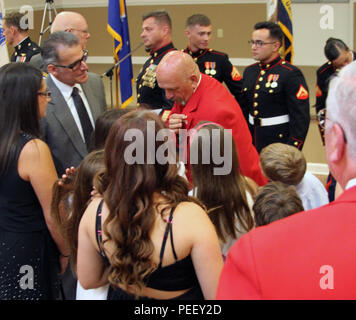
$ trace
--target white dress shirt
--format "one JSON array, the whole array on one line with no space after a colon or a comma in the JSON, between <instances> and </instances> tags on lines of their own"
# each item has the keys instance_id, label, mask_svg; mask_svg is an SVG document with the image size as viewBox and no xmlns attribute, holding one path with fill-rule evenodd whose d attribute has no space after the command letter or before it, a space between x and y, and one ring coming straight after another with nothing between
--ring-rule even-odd
<instances>
[{"instance_id":1,"label":"white dress shirt","mask_svg":"<svg viewBox=\"0 0 356 320\"><path fill-rule=\"evenodd\" d=\"M78 113L75 106L72 96L73 87L78 87L78 90L79 94L82 99L89 116L89 118L94 129L95 125L92 113L90 109L89 104L86 98L82 88L80 84L76 84L72 87L60 81L50 74L51 78L63 96L64 100L65 100L74 119L82 138L84 143L85 143L85 141L83 131Z\"/></svg>"}]
</instances>

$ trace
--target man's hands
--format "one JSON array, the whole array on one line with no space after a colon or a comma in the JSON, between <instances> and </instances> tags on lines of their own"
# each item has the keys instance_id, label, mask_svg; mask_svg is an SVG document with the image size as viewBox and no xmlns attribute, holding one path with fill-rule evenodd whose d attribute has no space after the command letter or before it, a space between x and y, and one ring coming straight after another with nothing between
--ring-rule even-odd
<instances>
[{"instance_id":1,"label":"man's hands","mask_svg":"<svg viewBox=\"0 0 356 320\"><path fill-rule=\"evenodd\" d=\"M168 124L169 128L169 129L173 130L177 135L178 131L178 130L183 128L184 124L187 124L187 116L183 114L172 114L169 118Z\"/></svg>"}]
</instances>

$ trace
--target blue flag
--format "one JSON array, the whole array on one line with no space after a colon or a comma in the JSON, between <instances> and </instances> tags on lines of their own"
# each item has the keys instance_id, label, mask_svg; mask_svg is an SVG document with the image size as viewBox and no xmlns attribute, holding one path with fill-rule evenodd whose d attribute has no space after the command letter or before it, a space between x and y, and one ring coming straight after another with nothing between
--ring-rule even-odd
<instances>
[{"instance_id":1,"label":"blue flag","mask_svg":"<svg viewBox=\"0 0 356 320\"><path fill-rule=\"evenodd\" d=\"M282 47L282 54L285 60L292 63L294 51L293 50L293 36L292 17L291 0L278 0L278 9L277 22L281 28L284 34L283 42Z\"/></svg>"},{"instance_id":2,"label":"blue flag","mask_svg":"<svg viewBox=\"0 0 356 320\"><path fill-rule=\"evenodd\" d=\"M114 39L114 57L117 62L131 52L129 37L129 32L126 5L125 0L109 0L108 9L108 22L107 29ZM132 91L133 83L133 76L131 56L128 56L119 66L119 74L121 98L121 107L124 108L133 101L133 95Z\"/></svg>"},{"instance_id":3,"label":"blue flag","mask_svg":"<svg viewBox=\"0 0 356 320\"><path fill-rule=\"evenodd\" d=\"M0 67L4 65L5 64L9 63L9 58L8 54L6 41L4 36L3 33L3 13L4 13L2 1L0 1Z\"/></svg>"}]
</instances>

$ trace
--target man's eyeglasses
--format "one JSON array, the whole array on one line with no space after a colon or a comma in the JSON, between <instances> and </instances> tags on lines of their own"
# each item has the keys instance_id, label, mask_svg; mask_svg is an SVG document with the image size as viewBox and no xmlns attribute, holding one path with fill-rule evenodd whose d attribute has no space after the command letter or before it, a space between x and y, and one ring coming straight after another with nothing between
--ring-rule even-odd
<instances>
[{"instance_id":1,"label":"man's eyeglasses","mask_svg":"<svg viewBox=\"0 0 356 320\"><path fill-rule=\"evenodd\" d=\"M247 42L252 46L255 45L257 47L261 47L268 44L274 44L275 42L276 41L272 42L265 42L261 40L251 40Z\"/></svg>"},{"instance_id":2,"label":"man's eyeglasses","mask_svg":"<svg viewBox=\"0 0 356 320\"><path fill-rule=\"evenodd\" d=\"M47 90L43 92L39 92L36 94L44 96L48 98L52 97L51 96L51 92Z\"/></svg>"},{"instance_id":3,"label":"man's eyeglasses","mask_svg":"<svg viewBox=\"0 0 356 320\"><path fill-rule=\"evenodd\" d=\"M81 59L78 60L69 65L66 66L62 65L54 64L54 66L58 67L72 69L70 70L75 71L79 69L82 63L82 62L86 62L88 57L88 51L86 50L84 50L84 53Z\"/></svg>"},{"instance_id":4,"label":"man's eyeglasses","mask_svg":"<svg viewBox=\"0 0 356 320\"><path fill-rule=\"evenodd\" d=\"M80 32L84 34L89 34L89 31L87 30L83 30L71 28L65 31L71 32L72 31L76 31Z\"/></svg>"},{"instance_id":5,"label":"man's eyeglasses","mask_svg":"<svg viewBox=\"0 0 356 320\"><path fill-rule=\"evenodd\" d=\"M332 122L337 123L340 127L343 133L345 143L347 143L347 140L345 132L340 123L337 122L332 120L327 117L326 108L323 108L325 109L321 109L318 113L317 116L320 128L321 127L324 131L325 127L325 124L327 119Z\"/></svg>"},{"instance_id":6,"label":"man's eyeglasses","mask_svg":"<svg viewBox=\"0 0 356 320\"><path fill-rule=\"evenodd\" d=\"M320 112L317 113L317 117L318 121L319 124L322 129L325 129L326 112L326 108L324 108L318 111Z\"/></svg>"}]
</instances>

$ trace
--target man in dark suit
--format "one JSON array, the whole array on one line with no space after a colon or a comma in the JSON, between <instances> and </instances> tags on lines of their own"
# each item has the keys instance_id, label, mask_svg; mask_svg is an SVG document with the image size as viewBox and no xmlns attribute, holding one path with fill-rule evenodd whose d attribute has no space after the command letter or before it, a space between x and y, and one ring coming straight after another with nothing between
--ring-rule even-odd
<instances>
[{"instance_id":1,"label":"man in dark suit","mask_svg":"<svg viewBox=\"0 0 356 320\"><path fill-rule=\"evenodd\" d=\"M51 150L58 174L64 173L65 169L72 166L77 167L88 152L89 137L94 128L95 119L106 109L105 93L103 84L99 76L95 74L87 72L88 68L86 64L87 52L83 50L77 37L70 32L53 32L48 39L44 42L42 56L46 67L49 73L46 81L48 89L52 94L51 101L48 105L46 116L43 121L44 138Z\"/></svg>"},{"instance_id":2,"label":"man in dark suit","mask_svg":"<svg viewBox=\"0 0 356 320\"><path fill-rule=\"evenodd\" d=\"M356 299L356 239L355 235L356 225L356 130L354 125L356 121L356 61L341 69L338 77L331 80L327 102L327 116L325 124L325 136L327 161L332 174L345 191L333 202L319 208L295 214L266 226L256 228L245 235L231 248L222 272L217 292L217 299L266 299L270 300L295 299L307 300L334 299Z\"/></svg>"}]
</instances>

